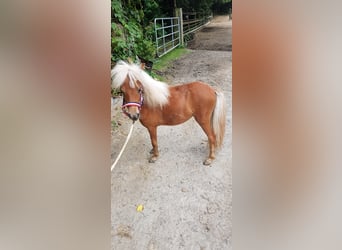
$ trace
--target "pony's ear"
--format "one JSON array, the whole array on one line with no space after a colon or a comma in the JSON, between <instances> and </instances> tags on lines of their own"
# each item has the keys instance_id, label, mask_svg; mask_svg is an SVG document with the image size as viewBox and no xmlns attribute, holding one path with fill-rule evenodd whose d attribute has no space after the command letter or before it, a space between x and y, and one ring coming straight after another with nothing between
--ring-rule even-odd
<instances>
[{"instance_id":1,"label":"pony's ear","mask_svg":"<svg viewBox=\"0 0 342 250\"><path fill-rule=\"evenodd\" d=\"M144 70L145 70L146 64L145 63L141 63L140 66L141 69Z\"/></svg>"},{"instance_id":2,"label":"pony's ear","mask_svg":"<svg viewBox=\"0 0 342 250\"><path fill-rule=\"evenodd\" d=\"M141 82L139 81L141 80L136 80L136 84L140 90L143 86Z\"/></svg>"}]
</instances>

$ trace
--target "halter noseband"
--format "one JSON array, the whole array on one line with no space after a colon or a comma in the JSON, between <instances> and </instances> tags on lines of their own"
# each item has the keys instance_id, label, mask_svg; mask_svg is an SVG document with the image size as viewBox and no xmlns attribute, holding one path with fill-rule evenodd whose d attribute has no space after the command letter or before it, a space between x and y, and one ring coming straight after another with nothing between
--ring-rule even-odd
<instances>
[{"instance_id":1,"label":"halter noseband","mask_svg":"<svg viewBox=\"0 0 342 250\"><path fill-rule=\"evenodd\" d=\"M126 114L129 118L129 114L126 110L127 107L133 106L138 107L138 108L140 111L143 104L144 99L143 96L143 92L142 88L139 88L140 101L138 102L126 102L124 98L123 101L123 103L121 107L124 114Z\"/></svg>"}]
</instances>

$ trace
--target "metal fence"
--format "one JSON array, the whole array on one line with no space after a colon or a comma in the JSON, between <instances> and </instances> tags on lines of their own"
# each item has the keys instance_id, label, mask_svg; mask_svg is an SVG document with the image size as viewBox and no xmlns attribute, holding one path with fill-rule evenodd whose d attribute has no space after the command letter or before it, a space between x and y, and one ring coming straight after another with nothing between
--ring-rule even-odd
<instances>
[{"instance_id":1,"label":"metal fence","mask_svg":"<svg viewBox=\"0 0 342 250\"><path fill-rule=\"evenodd\" d=\"M212 18L212 15L206 14L208 13L198 12L187 12L189 13L184 13L182 14L183 20L183 35L185 36L189 34L198 30Z\"/></svg>"},{"instance_id":2,"label":"metal fence","mask_svg":"<svg viewBox=\"0 0 342 250\"><path fill-rule=\"evenodd\" d=\"M156 46L157 54L158 58L159 57L167 53L173 49L180 45L181 40L180 31L181 27L180 26L180 18L178 17L169 17L167 18L154 18Z\"/></svg>"}]
</instances>

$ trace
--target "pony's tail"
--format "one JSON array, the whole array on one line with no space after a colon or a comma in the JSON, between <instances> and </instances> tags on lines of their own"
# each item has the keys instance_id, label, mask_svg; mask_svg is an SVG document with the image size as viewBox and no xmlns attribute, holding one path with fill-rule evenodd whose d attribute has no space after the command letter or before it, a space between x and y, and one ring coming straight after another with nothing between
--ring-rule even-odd
<instances>
[{"instance_id":1,"label":"pony's tail","mask_svg":"<svg viewBox=\"0 0 342 250\"><path fill-rule=\"evenodd\" d=\"M226 103L225 98L223 93L221 92L216 91L216 103L212 116L211 124L216 137L216 147L220 148L222 145L225 132L226 116Z\"/></svg>"}]
</instances>

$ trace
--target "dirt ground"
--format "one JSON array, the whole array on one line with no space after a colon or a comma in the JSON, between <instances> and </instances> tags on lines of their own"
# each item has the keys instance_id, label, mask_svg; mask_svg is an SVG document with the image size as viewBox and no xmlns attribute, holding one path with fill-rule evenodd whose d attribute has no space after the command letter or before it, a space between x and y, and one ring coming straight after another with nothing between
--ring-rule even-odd
<instances>
[{"instance_id":1,"label":"dirt ground","mask_svg":"<svg viewBox=\"0 0 342 250\"><path fill-rule=\"evenodd\" d=\"M195 35L195 40L188 45L192 52L178 59L164 73L169 84L173 84L201 80L222 90L226 96L228 110L227 115L226 133L222 149L217 153L217 157L210 167L201 165L208 153L206 136L197 123L192 119L183 124L176 126L162 126L158 128L158 140L160 152L160 156L156 163L148 163L149 152L151 148L148 132L138 121L135 125L134 131L125 151L112 173L111 221L112 249L119 250L132 250L139 249L156 250L183 249L187 250L232 249L232 150L231 146L232 138L231 118L232 88L232 70L231 33L232 21L228 20L228 16L220 16L215 18ZM121 99L112 105L112 123L114 128L112 132L112 163L115 160L126 138L131 122L120 111ZM139 204L143 205L143 211L139 213L136 209Z\"/></svg>"}]
</instances>

